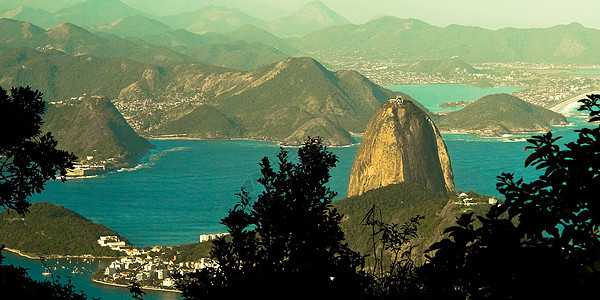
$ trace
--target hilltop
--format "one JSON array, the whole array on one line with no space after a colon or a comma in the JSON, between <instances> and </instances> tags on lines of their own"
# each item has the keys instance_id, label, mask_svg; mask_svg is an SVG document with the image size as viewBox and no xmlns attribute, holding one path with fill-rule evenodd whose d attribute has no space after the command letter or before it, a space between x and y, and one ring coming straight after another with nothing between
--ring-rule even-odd
<instances>
[{"instance_id":1,"label":"hilltop","mask_svg":"<svg viewBox=\"0 0 600 300\"><path fill-rule=\"evenodd\" d=\"M566 118L562 115L536 105L528 103L517 97L507 94L496 94L486 96L472 103L458 111L453 112L440 116L436 122L441 130L452 131L461 131L473 133L482 136L495 136L518 132L532 132L549 131L551 125L567 125Z\"/></svg>"},{"instance_id":2,"label":"hilltop","mask_svg":"<svg viewBox=\"0 0 600 300\"><path fill-rule=\"evenodd\" d=\"M70 255L75 256L86 255L115 257L121 253L106 247L101 247L97 242L100 236L118 236L117 233L102 225L91 222L82 216L62 206L55 205L48 202L33 203L29 209L29 213L24 216L19 215L14 212L5 210L0 213L0 240L5 244L7 248L14 249L29 255L49 257Z\"/></svg>"},{"instance_id":3,"label":"hilltop","mask_svg":"<svg viewBox=\"0 0 600 300\"><path fill-rule=\"evenodd\" d=\"M196 110L206 110L209 105L224 117L223 122L240 129L241 136L229 136L266 140L284 141L289 144L298 144L308 135L322 135L329 145L346 145L354 142L347 132L362 132L370 116L382 102L397 94L374 84L356 72L348 71L331 72L312 58L292 58L248 72L215 74L207 74L197 69L191 72L180 70L187 75L178 78L177 82L186 83L185 88L175 84L173 89L187 88L190 93L202 93L204 107L192 108L188 112L180 111L173 121L188 122L186 116ZM148 131L152 135L181 134L187 133L170 131L168 125L159 125L156 130ZM195 133L197 137L217 136L216 132ZM193 77L197 83L195 88L186 78ZM198 126L190 124L181 128Z\"/></svg>"},{"instance_id":4,"label":"hilltop","mask_svg":"<svg viewBox=\"0 0 600 300\"><path fill-rule=\"evenodd\" d=\"M369 190L396 183L407 182L418 184L435 192L445 193L454 191L454 177L447 148L437 128L428 115L409 100L395 99L386 102L375 112L368 123L352 166L348 188L348 196L360 195Z\"/></svg>"},{"instance_id":5,"label":"hilltop","mask_svg":"<svg viewBox=\"0 0 600 300\"><path fill-rule=\"evenodd\" d=\"M237 9L213 5L209 5L196 11L183 13L162 18L162 21L174 28L180 28L185 29L191 32L201 34L209 32L225 32L234 30L245 25L251 25L259 27L263 27L267 22L251 16Z\"/></svg>"},{"instance_id":6,"label":"hilltop","mask_svg":"<svg viewBox=\"0 0 600 300\"><path fill-rule=\"evenodd\" d=\"M88 164L93 163L106 165L110 168L117 168L137 164L140 157L144 155L154 146L134 132L129 125L107 97L83 97L50 105L43 117L44 123L42 130L51 132L58 142L58 148L73 152L79 159L80 163Z\"/></svg>"},{"instance_id":7,"label":"hilltop","mask_svg":"<svg viewBox=\"0 0 600 300\"><path fill-rule=\"evenodd\" d=\"M308 3L289 16L277 19L269 23L266 27L269 31L279 36L286 37L301 36L317 30L336 25L349 24L349 21L328 7L322 1L315 1Z\"/></svg>"}]
</instances>

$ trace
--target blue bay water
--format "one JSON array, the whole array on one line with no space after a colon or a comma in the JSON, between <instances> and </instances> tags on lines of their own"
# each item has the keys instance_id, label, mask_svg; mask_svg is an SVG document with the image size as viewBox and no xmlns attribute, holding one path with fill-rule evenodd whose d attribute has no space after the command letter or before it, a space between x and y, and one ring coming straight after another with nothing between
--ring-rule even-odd
<instances>
[{"instance_id":1,"label":"blue bay water","mask_svg":"<svg viewBox=\"0 0 600 300\"><path fill-rule=\"evenodd\" d=\"M474 101L486 95L502 93L512 93L523 88L518 87L502 86L481 88L457 84L433 84L431 85L404 85L386 86L386 88L396 91L401 91L409 95L433 112L444 111L452 111L459 110L461 107L441 107L438 105L444 102L465 101Z\"/></svg>"},{"instance_id":2,"label":"blue bay water","mask_svg":"<svg viewBox=\"0 0 600 300\"><path fill-rule=\"evenodd\" d=\"M253 196L261 191L256 181L260 175L259 163L264 155L274 159L279 147L276 143L244 140L224 141L177 140L151 140L156 148L142 160L138 167L87 179L73 179L65 183L50 182L43 193L34 197L33 201L47 201L67 207L95 222L106 225L139 246L152 245L174 245L197 242L199 234L225 231L219 221L237 201L235 195L243 185ZM523 163L528 154L523 150L527 143L523 141L529 134L486 139L464 134L447 134L443 136L449 151L455 176L456 189L465 191L472 190L482 194L500 196L495 188L496 177L503 172L514 172L528 179L534 178L536 172L532 168L524 169ZM454 85L402 86L404 91L431 109L443 101L475 100L488 93L511 92L505 88L483 89ZM333 170L330 187L339 194L338 198L344 198L346 192L350 171L358 145L329 149L339 157L339 165ZM128 299L131 295L124 289L102 286L91 282L87 273L71 276L76 290L84 290L87 295L104 299ZM38 279L43 279L43 269L39 262L7 254L6 263L21 265L30 269L30 275ZM177 295L170 293L151 292L145 299L175 299ZM565 142L573 139L572 127L555 127L557 135L566 135ZM569 118L578 127L583 123L582 119ZM296 148L287 148L291 156L295 155Z\"/></svg>"}]
</instances>

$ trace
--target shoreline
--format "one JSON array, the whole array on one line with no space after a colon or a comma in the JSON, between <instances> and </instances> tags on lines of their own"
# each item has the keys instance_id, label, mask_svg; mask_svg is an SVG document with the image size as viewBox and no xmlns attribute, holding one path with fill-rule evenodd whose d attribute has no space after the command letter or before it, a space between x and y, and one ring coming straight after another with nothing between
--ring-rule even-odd
<instances>
[{"instance_id":1,"label":"shoreline","mask_svg":"<svg viewBox=\"0 0 600 300\"><path fill-rule=\"evenodd\" d=\"M181 291L177 290L165 289L147 286L141 286L139 287L143 290L148 290L162 292L178 293L182 293ZM117 287L124 288L128 289L130 287L128 285L106 282L92 278L91 281L98 284L112 286Z\"/></svg>"},{"instance_id":2,"label":"shoreline","mask_svg":"<svg viewBox=\"0 0 600 300\"><path fill-rule=\"evenodd\" d=\"M48 259L52 259L75 258L80 258L85 259L89 258L96 259L115 259L120 257L95 256L91 255L57 255L55 254L47 256L33 256L29 254L23 252L19 250L5 247L3 250L6 250L10 252L18 255L25 258L33 260Z\"/></svg>"},{"instance_id":3,"label":"shoreline","mask_svg":"<svg viewBox=\"0 0 600 300\"><path fill-rule=\"evenodd\" d=\"M287 145L280 141L263 139L243 138L203 138L180 136L169 136L151 137L141 136L148 140L169 140L178 141L176 140L185 141L245 141L264 142L275 143L277 147L292 148L297 148L302 145ZM345 148L354 146L359 144L359 142L343 145L325 145L329 148ZM361 137L363 133L357 134L355 133L350 136L357 137Z\"/></svg>"},{"instance_id":4,"label":"shoreline","mask_svg":"<svg viewBox=\"0 0 600 300\"><path fill-rule=\"evenodd\" d=\"M599 94L600 92L600 91L590 91L586 92L570 98L559 103L553 106L548 108L548 109L558 113L565 114L571 114L569 111L569 106L576 104L578 101L586 97L587 95L592 94Z\"/></svg>"}]
</instances>

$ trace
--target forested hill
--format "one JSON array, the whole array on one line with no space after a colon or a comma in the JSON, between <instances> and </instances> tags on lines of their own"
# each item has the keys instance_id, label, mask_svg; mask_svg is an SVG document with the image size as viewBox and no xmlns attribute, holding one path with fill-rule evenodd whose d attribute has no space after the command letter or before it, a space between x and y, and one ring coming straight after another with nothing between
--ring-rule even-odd
<instances>
[{"instance_id":1,"label":"forested hill","mask_svg":"<svg viewBox=\"0 0 600 300\"><path fill-rule=\"evenodd\" d=\"M566 125L568 120L562 115L539 106L526 102L519 98L508 94L495 94L486 96L470 104L458 111L448 113L447 115L440 116L436 123L441 130L455 130L468 132L483 136L495 136L517 132L533 132L548 131L550 125Z\"/></svg>"},{"instance_id":2,"label":"forested hill","mask_svg":"<svg viewBox=\"0 0 600 300\"><path fill-rule=\"evenodd\" d=\"M424 217L418 229L418 238L415 242L416 248L414 255L418 262L424 260L423 252L434 242L440 240L444 229L455 224L456 217L465 212L473 212L477 215L484 215L489 208L489 197L480 195L473 192L468 192L466 197L459 198L456 194L435 193L417 184L404 182L370 190L359 196L354 196L335 201L333 205L343 216L341 226L350 247L364 255L371 254L372 246L372 228L365 225L365 216L375 205L374 218L385 223L395 223L400 225L419 215ZM470 206L463 202L464 198L469 199Z\"/></svg>"},{"instance_id":3,"label":"forested hill","mask_svg":"<svg viewBox=\"0 0 600 300\"><path fill-rule=\"evenodd\" d=\"M115 168L137 164L140 157L144 155L154 146L145 139L136 134L107 97L82 97L49 105L47 112L43 117L44 121L43 130L51 132L58 142L58 148L72 152L79 158L78 162L87 164L94 163L104 164L110 167Z\"/></svg>"},{"instance_id":4,"label":"forested hill","mask_svg":"<svg viewBox=\"0 0 600 300\"><path fill-rule=\"evenodd\" d=\"M24 216L19 215L13 211L4 211L0 213L0 243L4 243L7 248L15 249L31 255L49 257L55 255L85 255L89 254L95 256L118 256L120 252L114 251L107 247L101 247L97 242L100 236L113 235L119 235L105 226L91 222L80 215L62 206L58 206L47 202L35 203L29 208L30 212Z\"/></svg>"}]
</instances>

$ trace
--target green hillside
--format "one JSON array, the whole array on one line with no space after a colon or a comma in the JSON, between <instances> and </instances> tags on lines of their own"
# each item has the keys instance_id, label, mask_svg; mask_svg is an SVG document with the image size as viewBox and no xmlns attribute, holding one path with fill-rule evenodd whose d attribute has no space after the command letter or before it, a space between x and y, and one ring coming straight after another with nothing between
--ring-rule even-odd
<instances>
[{"instance_id":1,"label":"green hillside","mask_svg":"<svg viewBox=\"0 0 600 300\"><path fill-rule=\"evenodd\" d=\"M363 220L374 204L377 208L374 216L383 222L401 224L408 221L413 217L420 215L425 217L418 228L418 234L416 254L416 259L423 260L422 252L434 242L441 239L443 230L454 224L456 217L465 212L473 212L477 215L484 215L489 208L488 197L479 195L473 192L468 192L468 197L473 198L472 202L479 204L469 206L457 204L458 199L456 195L447 195L432 192L418 185L410 183L400 183L368 191L361 195L335 201L333 205L344 216L341 223L346 239L351 248L364 254L368 254L372 248L371 228L364 225Z\"/></svg>"},{"instance_id":2,"label":"green hillside","mask_svg":"<svg viewBox=\"0 0 600 300\"><path fill-rule=\"evenodd\" d=\"M213 44L202 47L183 50L182 52L196 60L204 63L218 66L243 70L255 69L264 65L271 64L282 60L288 57L288 55L274 48L256 42L252 43L248 43L244 41L229 42L231 43Z\"/></svg>"},{"instance_id":3,"label":"green hillside","mask_svg":"<svg viewBox=\"0 0 600 300\"><path fill-rule=\"evenodd\" d=\"M242 129L224 114L209 105L202 105L180 118L161 126L155 133L159 135L178 135L196 138L213 138L220 139L242 137Z\"/></svg>"},{"instance_id":4,"label":"green hillside","mask_svg":"<svg viewBox=\"0 0 600 300\"><path fill-rule=\"evenodd\" d=\"M117 110L108 98L96 97L87 97L67 101L63 103L50 105L43 117L44 123L42 130L52 132L53 136L59 141L58 148L72 152L79 157L79 162L86 163L103 163L110 167L115 168L137 164L139 158L147 153L154 146L136 134Z\"/></svg>"},{"instance_id":5,"label":"green hillside","mask_svg":"<svg viewBox=\"0 0 600 300\"><path fill-rule=\"evenodd\" d=\"M52 51L44 53L25 48L11 50L0 54L0 85L5 86L23 86L27 85L34 86L44 94L44 99L49 102L66 100L84 95L104 95L112 99L117 98L121 90L137 80L141 79L144 72L149 69L159 73L160 68L124 59L115 58L103 59L85 55L77 56L66 55L60 52Z\"/></svg>"},{"instance_id":6,"label":"green hillside","mask_svg":"<svg viewBox=\"0 0 600 300\"><path fill-rule=\"evenodd\" d=\"M322 126L314 126L313 124L329 124L354 132L362 132L372 114L382 102L394 96L395 93L377 86L356 72L348 71L341 71L334 73L324 68L320 63L310 58L296 58L285 60L274 65L267 66L251 73L252 77L256 78L249 86L220 95L215 99L219 104L219 109L235 119L246 128L245 137L272 140L281 140L293 134L297 128L304 126L323 132ZM328 121L324 123L317 121L318 117ZM337 132L336 128L326 125L333 132ZM348 144L346 140L335 144ZM307 134L312 134L312 130L307 130Z\"/></svg>"},{"instance_id":7,"label":"green hillside","mask_svg":"<svg viewBox=\"0 0 600 300\"><path fill-rule=\"evenodd\" d=\"M80 215L62 206L58 206L47 202L33 203L29 209L29 213L24 216L19 215L12 211L4 211L0 213L0 243L5 244L7 248L15 249L31 255L49 257L56 255L64 256L70 255L117 256L121 253L106 247L101 247L96 241L101 236L118 234L105 226L91 222Z\"/></svg>"},{"instance_id":8,"label":"green hillside","mask_svg":"<svg viewBox=\"0 0 600 300\"><path fill-rule=\"evenodd\" d=\"M192 58L168 48L149 45L147 43L115 38L107 38L94 34L83 28L70 23L62 23L46 31L38 26L25 22L8 19L0 19L0 26L7 29L0 34L0 50L7 50L25 47L46 51L57 51L72 55L90 55L102 58L108 58L112 57L127 58L141 62L162 65L193 60Z\"/></svg>"},{"instance_id":9,"label":"green hillside","mask_svg":"<svg viewBox=\"0 0 600 300\"><path fill-rule=\"evenodd\" d=\"M433 75L450 76L461 74L476 74L482 72L465 62L459 59L453 58L454 59L434 60L425 60L419 61L409 65L405 69L405 71L412 72L429 74Z\"/></svg>"},{"instance_id":10,"label":"green hillside","mask_svg":"<svg viewBox=\"0 0 600 300\"><path fill-rule=\"evenodd\" d=\"M456 130L469 132L484 136L495 136L508 133L519 132L531 132L548 131L550 125L567 125L566 118L562 115L539 106L528 103L514 96L507 94L496 94L486 96L478 100L456 112L451 112L446 115L440 116L436 123L441 130Z\"/></svg>"},{"instance_id":11,"label":"green hillside","mask_svg":"<svg viewBox=\"0 0 600 300\"><path fill-rule=\"evenodd\" d=\"M508 28L496 30L490 30L477 27L454 25L443 27L437 27L415 19L400 19L393 17L382 17L361 25L343 25L326 28L312 33L293 41L292 46L304 50L325 53L363 52L374 57L391 57L429 59L445 59L455 56L469 63L490 62L511 62L515 61L538 62L550 62L570 64L600 64L600 57L596 54L600 48L600 30L588 28L576 23L537 29L524 29Z\"/></svg>"}]
</instances>

